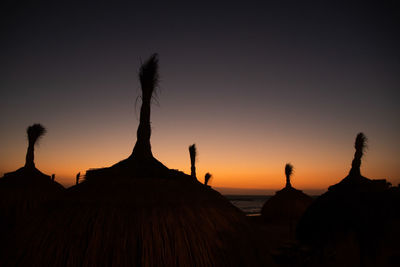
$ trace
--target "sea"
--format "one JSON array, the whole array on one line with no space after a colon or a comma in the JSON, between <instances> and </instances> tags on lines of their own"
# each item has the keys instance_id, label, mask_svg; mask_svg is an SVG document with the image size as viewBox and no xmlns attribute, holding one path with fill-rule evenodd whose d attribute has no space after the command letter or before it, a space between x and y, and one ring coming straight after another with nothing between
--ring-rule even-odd
<instances>
[{"instance_id":1,"label":"sea","mask_svg":"<svg viewBox=\"0 0 400 267\"><path fill-rule=\"evenodd\" d=\"M258 216L262 213L261 212L262 207L264 204L271 196L261 195L224 195L232 204L240 209L248 216Z\"/></svg>"}]
</instances>

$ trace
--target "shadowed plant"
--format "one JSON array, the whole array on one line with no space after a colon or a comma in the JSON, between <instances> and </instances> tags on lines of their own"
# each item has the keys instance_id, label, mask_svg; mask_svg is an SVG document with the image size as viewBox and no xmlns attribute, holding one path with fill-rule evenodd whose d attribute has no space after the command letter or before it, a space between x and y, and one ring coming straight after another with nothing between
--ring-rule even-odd
<instances>
[{"instance_id":1,"label":"shadowed plant","mask_svg":"<svg viewBox=\"0 0 400 267\"><path fill-rule=\"evenodd\" d=\"M205 176L205 180L204 184L207 185L208 185L208 183L212 177L212 174L208 173L206 173Z\"/></svg>"},{"instance_id":2,"label":"shadowed plant","mask_svg":"<svg viewBox=\"0 0 400 267\"><path fill-rule=\"evenodd\" d=\"M196 145L194 144L189 146L189 150L191 165L191 176L194 178L196 178L196 169L195 165L197 152Z\"/></svg>"},{"instance_id":3,"label":"shadowed plant","mask_svg":"<svg viewBox=\"0 0 400 267\"><path fill-rule=\"evenodd\" d=\"M40 138L46 133L46 129L40 124L32 124L34 125L28 127L27 129L28 143L28 147L26 157L25 167L31 168L35 168L34 159L34 149L35 145Z\"/></svg>"},{"instance_id":4,"label":"shadowed plant","mask_svg":"<svg viewBox=\"0 0 400 267\"><path fill-rule=\"evenodd\" d=\"M291 187L291 184L290 179L293 172L293 165L289 163L288 162L285 166L286 183L286 187Z\"/></svg>"}]
</instances>

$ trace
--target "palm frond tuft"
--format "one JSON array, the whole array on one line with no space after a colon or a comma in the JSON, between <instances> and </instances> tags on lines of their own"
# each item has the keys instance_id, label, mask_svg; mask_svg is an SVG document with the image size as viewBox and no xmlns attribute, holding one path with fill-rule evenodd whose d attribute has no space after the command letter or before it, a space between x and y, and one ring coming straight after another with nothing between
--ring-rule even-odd
<instances>
[{"instance_id":1,"label":"palm frond tuft","mask_svg":"<svg viewBox=\"0 0 400 267\"><path fill-rule=\"evenodd\" d=\"M356 150L354 156L352 163L352 167L350 171L351 174L356 175L361 175L360 170L362 155L363 157L366 148L367 138L361 131L357 136L355 142L354 146Z\"/></svg>"},{"instance_id":2,"label":"palm frond tuft","mask_svg":"<svg viewBox=\"0 0 400 267\"><path fill-rule=\"evenodd\" d=\"M357 136L356 139L354 147L355 147L356 151L360 152L362 156L364 153L365 149L367 146L367 137L363 134L365 133L360 132Z\"/></svg>"},{"instance_id":3,"label":"palm frond tuft","mask_svg":"<svg viewBox=\"0 0 400 267\"><path fill-rule=\"evenodd\" d=\"M288 162L285 166L285 173L286 177L289 177L290 178L293 172L293 165L289 163Z\"/></svg>"},{"instance_id":4,"label":"palm frond tuft","mask_svg":"<svg viewBox=\"0 0 400 267\"><path fill-rule=\"evenodd\" d=\"M158 85L159 78L158 69L158 55L159 54L155 53L145 62L144 62L140 68L139 76L142 89L143 97L150 96L150 99L154 90Z\"/></svg>"},{"instance_id":5,"label":"palm frond tuft","mask_svg":"<svg viewBox=\"0 0 400 267\"><path fill-rule=\"evenodd\" d=\"M27 128L27 131L28 139L31 144L35 144L46 132L46 129L40 124L33 124Z\"/></svg>"},{"instance_id":6,"label":"palm frond tuft","mask_svg":"<svg viewBox=\"0 0 400 267\"><path fill-rule=\"evenodd\" d=\"M194 144L193 144L189 146L189 151L192 164L195 162L197 153L196 145Z\"/></svg>"}]
</instances>

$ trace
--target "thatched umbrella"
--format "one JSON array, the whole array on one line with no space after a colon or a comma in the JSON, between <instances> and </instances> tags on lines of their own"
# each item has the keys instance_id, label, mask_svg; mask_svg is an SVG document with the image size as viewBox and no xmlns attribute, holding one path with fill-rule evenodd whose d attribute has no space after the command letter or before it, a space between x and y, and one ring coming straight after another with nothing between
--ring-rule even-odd
<instances>
[{"instance_id":1,"label":"thatched umbrella","mask_svg":"<svg viewBox=\"0 0 400 267\"><path fill-rule=\"evenodd\" d=\"M301 191L294 188L291 185L290 179L293 172L293 166L289 163L285 165L286 185L284 188L276 192L275 195L268 199L263 206L261 211L262 217L268 221L272 221L289 224L293 226L298 220L302 215L307 208L311 203L313 201L311 197Z\"/></svg>"},{"instance_id":2,"label":"thatched umbrella","mask_svg":"<svg viewBox=\"0 0 400 267\"><path fill-rule=\"evenodd\" d=\"M145 175L148 176L159 176L168 169L162 163L155 159L152 153L150 141L151 133L150 111L152 95L157 89L159 79L158 70L158 54L154 54L140 67L139 77L141 86L142 94L141 96L142 102L140 113L140 120L137 132L137 141L130 156L126 159L119 162L111 167L105 168L88 170L84 179L89 180L93 178L97 180L104 178L108 180L111 177L129 177Z\"/></svg>"},{"instance_id":3,"label":"thatched umbrella","mask_svg":"<svg viewBox=\"0 0 400 267\"><path fill-rule=\"evenodd\" d=\"M76 185L80 184L79 183L80 177L80 172L78 172L76 176Z\"/></svg>"},{"instance_id":4,"label":"thatched umbrella","mask_svg":"<svg viewBox=\"0 0 400 267\"><path fill-rule=\"evenodd\" d=\"M266 266L266 253L258 253L252 238L253 230L248 226L243 213L217 192L205 186L192 177L181 172L169 169L153 157L150 144L150 100L158 79L158 55L154 55L143 64L140 71L140 80L142 87L142 104L136 145L130 157L108 168L91 170L86 173L86 179L68 190L68 198L59 203L59 207L47 216L31 223L24 232L24 243L9 262L40 266L44 264L52 266L194 266Z\"/></svg>"},{"instance_id":5,"label":"thatched umbrella","mask_svg":"<svg viewBox=\"0 0 400 267\"><path fill-rule=\"evenodd\" d=\"M47 204L57 198L64 189L60 184L52 180L50 176L42 173L35 167L34 158L34 148L36 143L45 134L45 128L39 124L35 124L27 128L28 145L25 166L13 172L7 173L0 179L0 235L5 243L5 234L9 239L13 239L14 229L17 224L22 224L26 223L29 217L40 209L47 207Z\"/></svg>"},{"instance_id":6,"label":"thatched umbrella","mask_svg":"<svg viewBox=\"0 0 400 267\"><path fill-rule=\"evenodd\" d=\"M208 185L208 183L212 177L212 174L211 174L207 172L205 175L205 179L204 183L207 187Z\"/></svg>"},{"instance_id":7,"label":"thatched umbrella","mask_svg":"<svg viewBox=\"0 0 400 267\"><path fill-rule=\"evenodd\" d=\"M319 249L334 243L336 252L347 243L350 237L354 237L355 242L359 244L361 265L365 264L366 258L373 254L370 249L377 245L376 241L380 233L386 207L383 203L384 197L390 185L386 180L372 180L362 176L360 171L361 161L366 145L366 138L363 133L359 133L356 138L355 145L356 150L349 174L339 183L329 187L328 191L316 199L313 203L307 210L299 222L297 229L297 236L302 242L313 246ZM346 253L350 253L347 257L348 259L353 252L346 249Z\"/></svg>"}]
</instances>

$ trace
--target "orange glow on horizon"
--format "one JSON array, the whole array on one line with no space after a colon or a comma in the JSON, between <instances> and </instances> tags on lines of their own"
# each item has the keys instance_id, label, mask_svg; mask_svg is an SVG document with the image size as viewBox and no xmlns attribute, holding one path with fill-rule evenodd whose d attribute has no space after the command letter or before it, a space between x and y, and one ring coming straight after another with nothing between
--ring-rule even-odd
<instances>
[{"instance_id":1,"label":"orange glow on horizon","mask_svg":"<svg viewBox=\"0 0 400 267\"><path fill-rule=\"evenodd\" d=\"M294 165L294 173L292 177L292 185L300 190L315 189L326 190L328 186L338 182L347 175L354 150L351 146L351 139L345 148L335 150L333 146L328 148L332 153L323 154L323 150L313 147L302 151L294 149L290 157L285 156L287 152L277 142L275 146L268 144L269 149L263 149L256 144L252 145L235 146L236 154L230 149L226 149L224 142L230 142L226 139L218 144L225 149L216 150L218 140L210 140L207 144L197 143L199 153L196 165L199 182L203 182L205 173L209 172L213 174L211 185L215 187L258 189L271 189L278 190L285 185L284 167L285 163L290 162ZM74 150L72 144L66 144L54 143L50 140L43 141L36 150L36 167L48 175L55 173L57 181L68 187L75 183L75 175L80 171L82 176L87 169L94 168L108 167L129 156L131 150L129 146L117 145L123 138L108 142L92 138L91 143L87 143L78 150ZM190 163L188 150L189 140L184 146L179 138L170 141L166 144L156 137L153 143L153 155L171 169L178 169L190 175ZM386 178L396 186L399 182L399 170L394 162L383 162L392 164L392 169L382 169L382 162L379 153L368 152L363 160L362 169L363 175L369 178L376 179ZM7 162L6 166L2 166L2 173L13 171L22 166L25 154L25 147L21 143L8 158L1 158L1 162ZM50 149L50 145L54 145L56 149ZM103 144L101 146L97 145L98 142ZM170 149L175 146L179 149ZM120 152L125 149L125 153Z\"/></svg>"},{"instance_id":2,"label":"orange glow on horizon","mask_svg":"<svg viewBox=\"0 0 400 267\"><path fill-rule=\"evenodd\" d=\"M294 173L292 179L293 186L301 190L312 189L320 189L325 190L345 177L349 171L354 152L353 143L358 128L366 128L365 133L369 139L369 147L362 161L362 174L366 177L374 179L386 179L394 185L400 184L399 149L392 144L397 137L391 132L378 132L372 128L356 126L345 128L329 124L325 127L320 126L316 127L314 122L307 124L303 122L297 124L295 119L284 124L278 121L261 124L258 120L236 117L236 120L210 117L208 121L199 120L195 123L176 113L161 112L156 107L153 113L152 150L155 157L168 167L190 173L189 145L196 143L198 150L198 155L196 164L198 179L203 183L205 172L214 174L210 185L217 187L266 189L281 189L285 184L284 167L287 162L294 164ZM115 122L115 117L98 118L89 124L80 124L75 128L75 122L61 124L57 121L42 124L49 130L35 149L35 162L38 169L47 174L55 174L57 180L67 187L73 185L78 171L82 175L90 168L108 167L128 157L133 149L138 121L132 123L132 116L127 112ZM24 165L27 141L24 130L27 122L22 121L0 140L2 149L0 156L0 174L13 171ZM177 120L168 120L171 116Z\"/></svg>"}]
</instances>

